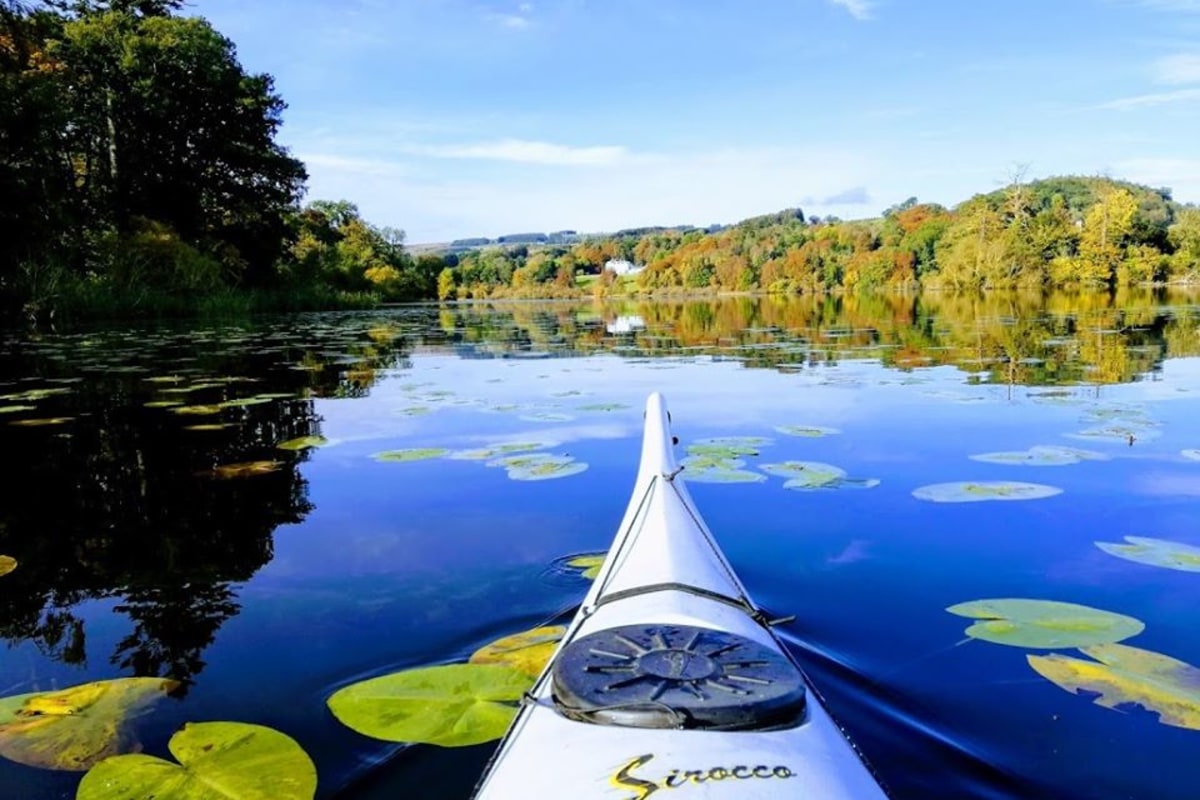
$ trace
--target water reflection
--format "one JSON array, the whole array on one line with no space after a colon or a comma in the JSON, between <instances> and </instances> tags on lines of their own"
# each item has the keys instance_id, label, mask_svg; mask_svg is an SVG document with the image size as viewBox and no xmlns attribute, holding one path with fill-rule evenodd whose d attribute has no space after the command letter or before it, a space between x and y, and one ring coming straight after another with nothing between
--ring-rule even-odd
<instances>
[{"instance_id":1,"label":"water reflection","mask_svg":"<svg viewBox=\"0 0 1200 800\"><path fill-rule=\"evenodd\" d=\"M59 418L70 421L51 426L0 425L0 442L11 465L0 510L0 553L15 557L21 566L0 584L0 636L12 643L29 642L50 659L85 667L90 654L85 619L74 609L87 600L109 599L131 627L107 659L130 675L172 677L188 687L205 665L203 653L221 626L239 611L237 585L250 579L273 556L273 533L279 524L300 522L311 509L307 485L296 468L309 456L276 448L283 441L321 433L313 397L360 397L376 380L376 372L405 365L406 341L389 326L312 325L290 331L233 329L187 333L97 334L10 341L3 361L7 395L21 395L32 408L11 414L9 420ZM240 479L214 479L214 467L268 459L280 463L277 470Z\"/></svg>"}]
</instances>

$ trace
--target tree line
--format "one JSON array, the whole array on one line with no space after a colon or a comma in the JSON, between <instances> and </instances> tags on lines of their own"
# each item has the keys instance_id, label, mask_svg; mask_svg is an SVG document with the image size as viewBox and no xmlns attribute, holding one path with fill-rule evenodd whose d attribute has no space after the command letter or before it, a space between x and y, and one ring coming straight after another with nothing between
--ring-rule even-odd
<instances>
[{"instance_id":1,"label":"tree line","mask_svg":"<svg viewBox=\"0 0 1200 800\"><path fill-rule=\"evenodd\" d=\"M0 0L0 300L7 315L19 312L35 317L74 307L90 312L189 311L207 304L246 307L269 298L274 304L315 307L434 296L440 265L419 264L403 250L403 232L369 226L350 203L300 203L307 175L304 165L275 141L285 106L270 75L249 73L239 64L235 46L204 19L179 15L183 0Z\"/></svg>"},{"instance_id":2,"label":"tree line","mask_svg":"<svg viewBox=\"0 0 1200 800\"><path fill-rule=\"evenodd\" d=\"M585 283L596 293L676 293L712 291L798 294L848 290L934 288L961 290L1073 287L1105 287L1160 283L1190 283L1200 280L1200 208L1174 202L1169 191L1106 178L1067 176L1029 182L1016 178L1004 189L974 197L952 209L911 199L888 209L878 218L854 221L809 218L798 208L753 218L715 232L699 230L655 230L643 234L590 237L570 247L488 248L456 256L438 281L442 298L565 294ZM620 279L604 266L611 260L629 260L642 268L637 274Z\"/></svg>"}]
</instances>

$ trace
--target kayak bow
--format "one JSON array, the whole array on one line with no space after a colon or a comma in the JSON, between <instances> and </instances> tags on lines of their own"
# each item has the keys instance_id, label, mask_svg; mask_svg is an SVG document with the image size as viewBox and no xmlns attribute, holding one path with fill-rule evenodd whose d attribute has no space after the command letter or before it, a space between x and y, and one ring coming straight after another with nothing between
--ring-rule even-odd
<instances>
[{"instance_id":1,"label":"kayak bow","mask_svg":"<svg viewBox=\"0 0 1200 800\"><path fill-rule=\"evenodd\" d=\"M556 797L641 800L674 788L685 798L819 798L823 800L883 800L886 795L751 600L705 525L679 476L665 401L657 392L648 398L641 461L632 496L615 540L594 583L553 656L518 713L477 789L476 800Z\"/></svg>"}]
</instances>

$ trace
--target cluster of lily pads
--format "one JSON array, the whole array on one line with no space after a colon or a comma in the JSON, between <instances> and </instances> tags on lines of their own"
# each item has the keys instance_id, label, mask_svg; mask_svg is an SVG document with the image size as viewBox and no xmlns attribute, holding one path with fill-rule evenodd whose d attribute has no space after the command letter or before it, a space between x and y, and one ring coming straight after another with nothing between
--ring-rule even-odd
<instances>
[{"instance_id":1,"label":"cluster of lily pads","mask_svg":"<svg viewBox=\"0 0 1200 800\"><path fill-rule=\"evenodd\" d=\"M179 686L170 679L136 677L99 681L55 691L30 693L0 698L0 756L33 768L86 772L77 789L76 800L113 800L117 798L155 798L185 800L220 796L229 800L311 800L315 794L318 775L311 759L291 736L261 725L224 721L189 723L172 736L167 746L175 762L143 753L129 723Z\"/></svg>"},{"instance_id":2,"label":"cluster of lily pads","mask_svg":"<svg viewBox=\"0 0 1200 800\"><path fill-rule=\"evenodd\" d=\"M864 488L871 488L880 484L877 479L852 478L840 467L820 462L792 460L758 465L758 471L746 469L746 457L759 456L762 448L773 443L770 438L725 436L703 439L687 446L687 455L681 462L684 470L683 477L690 482L721 483L751 483L767 481L769 475L785 478L784 488L798 491ZM778 432L799 437L815 438L840 433L837 429L819 426L790 425L777 427Z\"/></svg>"},{"instance_id":3,"label":"cluster of lily pads","mask_svg":"<svg viewBox=\"0 0 1200 800\"><path fill-rule=\"evenodd\" d=\"M1157 714L1162 724L1200 731L1200 669L1161 653L1116 643L1141 633L1146 625L1133 617L1072 603L1024 598L1002 598L966 602L947 607L948 612L977 620L964 631L968 637L998 644L1037 650L1078 649L1086 658L1057 653L1025 655L1030 668L1069 693L1095 695L1094 703L1111 710L1132 703Z\"/></svg>"},{"instance_id":4,"label":"cluster of lily pads","mask_svg":"<svg viewBox=\"0 0 1200 800\"><path fill-rule=\"evenodd\" d=\"M570 455L536 452L555 446L547 442L510 442L490 445L479 449L453 451L446 448L410 448L377 452L371 456L377 461L383 462L406 463L441 458L484 462L487 467L503 467L511 480L538 481L566 477L583 472L589 467L587 463L578 461Z\"/></svg>"}]
</instances>

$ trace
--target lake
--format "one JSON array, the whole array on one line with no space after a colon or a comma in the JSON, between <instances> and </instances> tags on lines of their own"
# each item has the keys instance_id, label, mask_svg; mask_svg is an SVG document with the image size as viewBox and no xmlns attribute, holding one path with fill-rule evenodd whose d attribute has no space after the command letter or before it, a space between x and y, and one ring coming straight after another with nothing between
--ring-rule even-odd
<instances>
[{"instance_id":1,"label":"lake","mask_svg":"<svg viewBox=\"0 0 1200 800\"><path fill-rule=\"evenodd\" d=\"M47 692L118 677L169 677L172 691L124 721L119 748L170 759L167 742L184 723L226 720L269 726L295 739L317 765L319 798L468 798L494 744L452 749L381 742L344 727L325 705L332 693L357 681L409 668L457 662L504 635L568 618L589 584L570 558L607 549L632 489L646 394L664 392L684 451L713 437L754 437L738 461L684 471L693 497L755 601L778 616L797 616L779 629L852 737L896 798L1194 798L1200 771L1200 611L1200 295L1139 291L1106 295L951 295L434 305L355 313L271 317L236 323L114 327L5 336L0 353L0 448L8 465L0 509L0 553L17 564L0 582L0 696ZM974 620L946 609L964 602L1013 598L1076 604L1134 618L1138 632L1116 644L1041 647L1022 640L1021 620L993 622L994 636L967 635ZM82 773L34 764L0 699L0 796L30 800L74 797ZM1046 675L1052 665L1090 675L1112 654L1105 695L1072 693ZM818 477L791 487L769 466L804 461ZM510 453L554 455L540 473Z\"/></svg>"}]
</instances>

